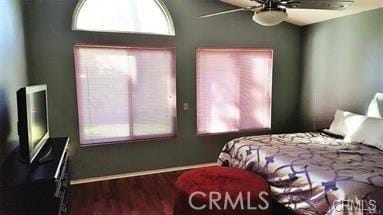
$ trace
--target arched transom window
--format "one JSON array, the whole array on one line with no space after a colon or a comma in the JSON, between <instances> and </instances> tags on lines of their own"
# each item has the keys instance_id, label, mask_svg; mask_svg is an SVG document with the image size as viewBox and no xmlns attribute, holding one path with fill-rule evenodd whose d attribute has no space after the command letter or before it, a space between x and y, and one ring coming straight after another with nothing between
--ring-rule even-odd
<instances>
[{"instance_id":1,"label":"arched transom window","mask_svg":"<svg viewBox=\"0 0 383 215\"><path fill-rule=\"evenodd\" d=\"M175 35L173 21L166 7L161 0L80 0L75 10L73 18L73 29L76 30L106 32L121 32L147 34L170 35Z\"/></svg>"}]
</instances>

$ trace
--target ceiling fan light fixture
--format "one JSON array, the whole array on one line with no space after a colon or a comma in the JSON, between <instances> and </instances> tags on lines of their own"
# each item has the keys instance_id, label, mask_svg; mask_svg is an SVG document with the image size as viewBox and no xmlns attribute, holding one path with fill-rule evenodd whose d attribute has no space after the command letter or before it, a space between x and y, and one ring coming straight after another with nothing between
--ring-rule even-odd
<instances>
[{"instance_id":1,"label":"ceiling fan light fixture","mask_svg":"<svg viewBox=\"0 0 383 215\"><path fill-rule=\"evenodd\" d=\"M266 26L273 26L279 24L287 19L288 15L285 9L277 8L265 8L258 11L254 12L253 21L254 21L261 25Z\"/></svg>"}]
</instances>

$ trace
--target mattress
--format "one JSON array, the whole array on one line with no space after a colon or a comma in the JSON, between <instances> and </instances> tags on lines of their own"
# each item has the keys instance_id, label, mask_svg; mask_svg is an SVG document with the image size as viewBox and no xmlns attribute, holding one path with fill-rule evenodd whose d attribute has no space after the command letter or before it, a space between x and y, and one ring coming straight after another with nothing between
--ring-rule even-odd
<instances>
[{"instance_id":1,"label":"mattress","mask_svg":"<svg viewBox=\"0 0 383 215\"><path fill-rule=\"evenodd\" d=\"M273 198L300 214L362 214L382 214L383 202L383 151L366 145L355 143L347 143L342 140L321 132L308 132L306 133L280 134L243 137L235 139L225 144L218 158L218 165L227 166L246 169L255 173L266 177L270 184Z\"/></svg>"}]
</instances>

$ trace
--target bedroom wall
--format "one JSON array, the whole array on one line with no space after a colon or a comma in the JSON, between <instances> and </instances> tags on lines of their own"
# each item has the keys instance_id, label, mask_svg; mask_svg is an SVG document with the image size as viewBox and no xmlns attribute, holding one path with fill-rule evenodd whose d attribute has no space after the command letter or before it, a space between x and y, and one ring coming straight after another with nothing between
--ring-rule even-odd
<instances>
[{"instance_id":1,"label":"bedroom wall","mask_svg":"<svg viewBox=\"0 0 383 215\"><path fill-rule=\"evenodd\" d=\"M0 3L0 165L8 152L18 144L15 142L18 138L17 131L17 115L16 90L22 87L26 84L27 77L26 72L26 64L24 40L24 34L22 16L22 10L21 1L17 0L1 0Z\"/></svg>"},{"instance_id":2,"label":"bedroom wall","mask_svg":"<svg viewBox=\"0 0 383 215\"><path fill-rule=\"evenodd\" d=\"M369 103L376 92L383 92L383 8L358 14L336 19L308 26L303 29L303 50L301 104L301 119L303 129L308 130L323 128L329 126L337 108L363 114L366 114Z\"/></svg>"},{"instance_id":3,"label":"bedroom wall","mask_svg":"<svg viewBox=\"0 0 383 215\"><path fill-rule=\"evenodd\" d=\"M107 33L83 32L76 32L71 30L72 15L76 1L72 0L51 1L44 0L40 1L25 1L25 14L27 23L28 55L31 84L37 84L44 83L48 84L49 98L50 130L53 136L71 136L73 178L76 179L188 165L211 162L215 162L224 143L230 139L250 133L196 137L195 120L195 49L199 47L235 47L274 48L274 56L272 124L273 132L282 132L295 131L298 127L297 115L298 117L301 46L301 28L286 23L273 27L263 27L252 22L250 13L238 13L206 19L199 19L199 15L231 8L227 5L214 0L164 0L175 22L176 37ZM172 139L123 143L110 145L87 147L79 147L75 79L73 56L73 47L74 43L91 43L131 45L176 46L177 52L177 137ZM181 109L184 102L188 102L191 110L186 112Z\"/></svg>"}]
</instances>

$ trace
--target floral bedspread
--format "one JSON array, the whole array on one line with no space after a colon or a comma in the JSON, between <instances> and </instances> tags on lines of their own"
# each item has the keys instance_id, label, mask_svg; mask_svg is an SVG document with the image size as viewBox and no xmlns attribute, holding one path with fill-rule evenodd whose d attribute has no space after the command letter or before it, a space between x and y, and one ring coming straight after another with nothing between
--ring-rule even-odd
<instances>
[{"instance_id":1,"label":"floral bedspread","mask_svg":"<svg viewBox=\"0 0 383 215\"><path fill-rule=\"evenodd\" d=\"M246 169L265 176L268 180L271 187L273 198L300 214L383 214L383 151L366 145L355 143L346 143L341 140L321 132L300 133L254 136L237 138L225 144L219 156L218 163L220 165Z\"/></svg>"}]
</instances>

